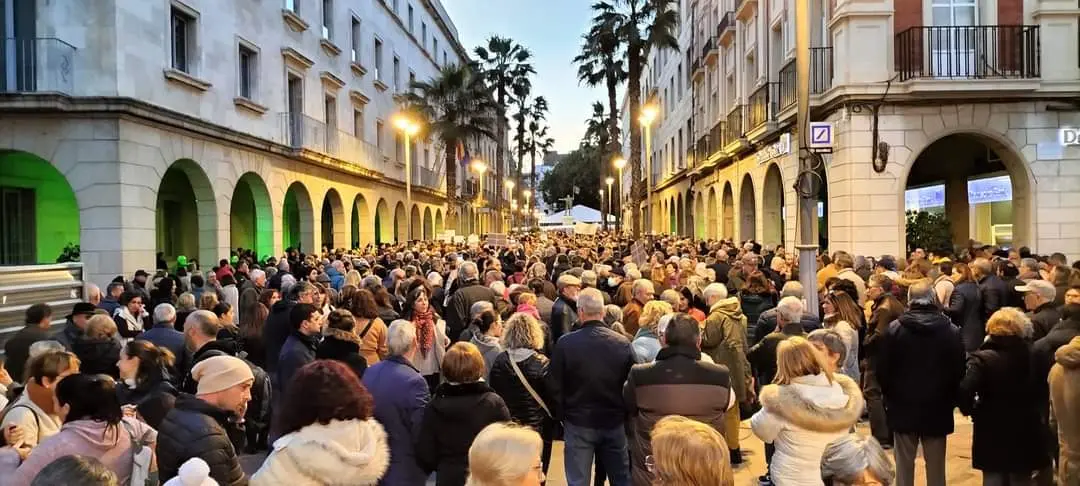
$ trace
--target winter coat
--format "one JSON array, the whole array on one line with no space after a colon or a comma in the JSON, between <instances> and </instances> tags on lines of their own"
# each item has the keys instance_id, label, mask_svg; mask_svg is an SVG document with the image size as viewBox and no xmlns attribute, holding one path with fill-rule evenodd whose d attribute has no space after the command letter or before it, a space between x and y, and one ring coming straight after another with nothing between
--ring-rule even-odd
<instances>
[{"instance_id":1,"label":"winter coat","mask_svg":"<svg viewBox=\"0 0 1080 486\"><path fill-rule=\"evenodd\" d=\"M438 387L431 401L426 407L416 445L416 461L426 472L437 471L437 486L464 486L467 476L468 452L475 436L486 426L496 422L509 421L511 417L508 409L502 398L483 381L471 383L459 384L444 383Z\"/></svg>"},{"instance_id":2,"label":"winter coat","mask_svg":"<svg viewBox=\"0 0 1080 486\"><path fill-rule=\"evenodd\" d=\"M335 419L326 424L316 422L281 437L274 442L272 451L251 479L251 486L374 486L389 468L390 452L385 431L376 419L370 418L366 420L352 419L343 421Z\"/></svg>"},{"instance_id":3,"label":"winter coat","mask_svg":"<svg viewBox=\"0 0 1080 486\"><path fill-rule=\"evenodd\" d=\"M645 465L645 457L651 454L650 438L652 429L659 420L668 415L682 415L713 427L720 434L724 429L724 413L732 406L730 376L725 366L699 361L700 352L692 347L686 349L669 347L661 350L652 363L634 365L623 388L623 396L629 421L629 435L633 484L652 484L652 478Z\"/></svg>"},{"instance_id":4,"label":"winter coat","mask_svg":"<svg viewBox=\"0 0 1080 486\"><path fill-rule=\"evenodd\" d=\"M539 433L548 417L547 413L532 396L521 382L510 363L511 358L517 364L528 383L550 409L553 400L548 387L549 359L536 351L527 349L513 349L501 353L496 357L489 375L488 383L504 400L513 421L530 427Z\"/></svg>"},{"instance_id":5,"label":"winter coat","mask_svg":"<svg viewBox=\"0 0 1080 486\"><path fill-rule=\"evenodd\" d=\"M315 359L327 359L339 361L349 366L356 374L358 378L362 378L363 374L367 367L367 362L361 354L361 342L359 337L352 332L328 327L324 332L324 336L315 353Z\"/></svg>"},{"instance_id":6,"label":"winter coat","mask_svg":"<svg viewBox=\"0 0 1080 486\"><path fill-rule=\"evenodd\" d=\"M389 355L387 338L388 328L385 322L381 318L375 317L367 324L357 326L356 331L361 340L361 353L369 366L373 365L385 358Z\"/></svg>"},{"instance_id":7,"label":"winter coat","mask_svg":"<svg viewBox=\"0 0 1080 486\"><path fill-rule=\"evenodd\" d=\"M476 281L472 281L457 289L451 297L446 307L447 335L456 339L468 325L471 319L470 310L473 304L480 301L486 301L494 303L497 297L492 290Z\"/></svg>"},{"instance_id":8,"label":"winter coat","mask_svg":"<svg viewBox=\"0 0 1080 486\"><path fill-rule=\"evenodd\" d=\"M701 350L712 358L715 363L725 365L732 375L732 386L740 403L747 401L749 387L751 380L751 368L747 359L747 321L740 308L737 297L728 297L713 304L706 320L701 339Z\"/></svg>"},{"instance_id":9,"label":"winter coat","mask_svg":"<svg viewBox=\"0 0 1080 486\"><path fill-rule=\"evenodd\" d=\"M866 300L866 285L864 280L850 268L846 268L840 270L836 275L836 277L842 279L850 281L855 285L857 291L858 297L856 304L861 308Z\"/></svg>"},{"instance_id":10,"label":"winter coat","mask_svg":"<svg viewBox=\"0 0 1080 486\"><path fill-rule=\"evenodd\" d=\"M662 347L658 336L654 333L645 328L639 328L634 338L631 342L634 354L635 363L648 363L654 361L658 353Z\"/></svg>"},{"instance_id":11,"label":"winter coat","mask_svg":"<svg viewBox=\"0 0 1080 486\"><path fill-rule=\"evenodd\" d=\"M776 307L777 302L776 295L770 292L760 293L751 293L744 291L739 293L740 308L745 316L748 324L752 323L756 325L761 315L768 310Z\"/></svg>"},{"instance_id":12,"label":"winter coat","mask_svg":"<svg viewBox=\"0 0 1080 486\"><path fill-rule=\"evenodd\" d=\"M184 334L178 331L169 326L158 326L143 332L138 338L152 343L156 346L169 349L177 359L183 356L185 349Z\"/></svg>"},{"instance_id":13,"label":"winter coat","mask_svg":"<svg viewBox=\"0 0 1080 486\"><path fill-rule=\"evenodd\" d=\"M624 406L622 396L622 389L633 362L633 355L630 343L625 337L605 326L602 321L585 321L579 330L571 332L558 341L553 352L549 378L549 387L554 398L549 405L558 420L563 420L579 427L606 429L622 426L624 419Z\"/></svg>"},{"instance_id":14,"label":"winter coat","mask_svg":"<svg viewBox=\"0 0 1080 486\"><path fill-rule=\"evenodd\" d=\"M550 323L554 304L554 301L543 295L538 295L536 306L540 317L538 318L545 323Z\"/></svg>"},{"instance_id":15,"label":"winter coat","mask_svg":"<svg viewBox=\"0 0 1080 486\"><path fill-rule=\"evenodd\" d=\"M111 317L115 315L116 311L120 306L117 300L112 298L109 296L104 296L98 305L98 308L106 311L107 315ZM196 296L196 301L198 301L198 296Z\"/></svg>"},{"instance_id":16,"label":"winter coat","mask_svg":"<svg viewBox=\"0 0 1080 486\"><path fill-rule=\"evenodd\" d=\"M953 323L960 328L965 351L970 352L976 351L983 341L985 334L982 299L982 295L977 284L969 279L955 285L948 304L945 311Z\"/></svg>"},{"instance_id":17,"label":"winter coat","mask_svg":"<svg viewBox=\"0 0 1080 486\"><path fill-rule=\"evenodd\" d=\"M1052 302L1048 302L1035 309L1029 316L1032 323L1033 331L1032 340L1037 340L1047 335L1061 319L1061 314L1057 306Z\"/></svg>"},{"instance_id":18,"label":"winter coat","mask_svg":"<svg viewBox=\"0 0 1080 486\"><path fill-rule=\"evenodd\" d=\"M53 335L52 339L63 345L66 350L72 351L74 343L83 336L84 331L76 326L69 316L64 327Z\"/></svg>"},{"instance_id":19,"label":"winter coat","mask_svg":"<svg viewBox=\"0 0 1080 486\"><path fill-rule=\"evenodd\" d=\"M881 386L890 429L895 432L936 437L946 436L954 431L953 412L957 398L957 393L964 371L965 353L959 330L934 306L912 306L908 311L890 325L878 348L874 372Z\"/></svg>"},{"instance_id":20,"label":"winter coat","mask_svg":"<svg viewBox=\"0 0 1080 486\"><path fill-rule=\"evenodd\" d=\"M263 339L266 351L265 361L266 365L266 371L273 376L276 372L281 349L293 329L290 319L291 310L297 303L284 300L278 301L272 306L263 330Z\"/></svg>"},{"instance_id":21,"label":"winter coat","mask_svg":"<svg viewBox=\"0 0 1080 486\"><path fill-rule=\"evenodd\" d=\"M825 328L835 331L839 334L846 349L844 360L840 365L839 372L847 376L856 382L860 382L859 355L860 335L854 324L848 322L843 320L839 320L832 324L826 324Z\"/></svg>"},{"instance_id":22,"label":"winter coat","mask_svg":"<svg viewBox=\"0 0 1080 486\"><path fill-rule=\"evenodd\" d=\"M859 385L844 375L834 374L832 383L824 374L796 377L789 385L767 385L761 390L760 399L762 407L751 419L751 429L762 441L772 443L776 449L769 467L773 483L778 486L805 485L819 486L824 484L820 470L821 459L826 446L833 441L848 434L851 427L858 421L865 404Z\"/></svg>"},{"instance_id":23,"label":"winter coat","mask_svg":"<svg viewBox=\"0 0 1080 486\"><path fill-rule=\"evenodd\" d=\"M747 358L755 374L757 383L763 385L772 382L777 372L777 348L781 342L792 336L805 337L807 333L800 324L787 324L780 331L770 333L748 351Z\"/></svg>"},{"instance_id":24,"label":"winter coat","mask_svg":"<svg viewBox=\"0 0 1080 486\"><path fill-rule=\"evenodd\" d=\"M555 301L552 310L551 321L548 323L552 333L552 341L556 343L563 336L577 329L580 322L577 312L576 303L561 296Z\"/></svg>"},{"instance_id":25,"label":"winter coat","mask_svg":"<svg viewBox=\"0 0 1080 486\"><path fill-rule=\"evenodd\" d=\"M209 465L211 478L223 486L240 486L248 484L231 437L243 436L243 425L238 424L238 419L233 412L220 409L192 395L183 394L177 400L175 406L166 416L158 430L157 454L160 477L163 481L176 476L181 465L191 457L198 457Z\"/></svg>"},{"instance_id":26,"label":"winter coat","mask_svg":"<svg viewBox=\"0 0 1080 486\"><path fill-rule=\"evenodd\" d=\"M126 306L120 306L113 318L118 330L119 335L125 338L133 338L139 335L145 328L145 324L147 316L144 313L137 316L131 314ZM145 298L144 303L150 300Z\"/></svg>"},{"instance_id":27,"label":"winter coat","mask_svg":"<svg viewBox=\"0 0 1080 486\"><path fill-rule=\"evenodd\" d=\"M1009 288L1001 278L995 275L990 275L982 278L978 283L979 290L982 298L982 319L984 324L992 314L1002 307L1007 306L1010 301L1011 295L1014 289Z\"/></svg>"},{"instance_id":28,"label":"winter coat","mask_svg":"<svg viewBox=\"0 0 1080 486\"><path fill-rule=\"evenodd\" d=\"M1048 411L1049 401L1049 394L1048 381L1043 377L1048 377L1052 367L1055 363L1055 353L1059 348L1068 344L1074 338L1080 335L1080 306L1067 306L1063 311L1068 315L1044 337L1035 342L1032 346L1032 374L1035 386L1034 391L1040 401L1038 406L1041 411Z\"/></svg>"},{"instance_id":29,"label":"winter coat","mask_svg":"<svg viewBox=\"0 0 1080 486\"><path fill-rule=\"evenodd\" d=\"M5 486L27 486L41 470L55 460L67 455L77 455L93 457L98 460L108 469L116 474L119 484L129 484L133 466L130 432L151 447L157 440L157 432L145 424L135 419L125 418L122 424L110 427L106 422L91 420L77 420L65 423L57 434L53 435L34 447L26 460L13 471L0 470L0 475Z\"/></svg>"},{"instance_id":30,"label":"winter coat","mask_svg":"<svg viewBox=\"0 0 1080 486\"><path fill-rule=\"evenodd\" d=\"M624 306L622 323L627 332L635 336L639 328L639 324L638 321L643 310L644 304L640 302L636 299L632 298L629 303Z\"/></svg>"},{"instance_id":31,"label":"winter coat","mask_svg":"<svg viewBox=\"0 0 1080 486\"><path fill-rule=\"evenodd\" d=\"M492 366L497 356L504 351L497 337L489 336L481 334L474 334L470 342L478 348L484 360L485 366L485 380L490 374Z\"/></svg>"},{"instance_id":32,"label":"winter coat","mask_svg":"<svg viewBox=\"0 0 1080 486\"><path fill-rule=\"evenodd\" d=\"M427 476L417 462L414 450L414 438L418 436L425 408L429 399L428 384L416 368L406 359L400 356L391 356L367 369L362 379L363 384L372 395L375 405L374 416L385 429L388 437L391 456L389 468L378 484L385 486L412 485L425 484Z\"/></svg>"},{"instance_id":33,"label":"winter coat","mask_svg":"<svg viewBox=\"0 0 1080 486\"><path fill-rule=\"evenodd\" d=\"M295 330L287 339L280 352L278 363L278 370L274 382L274 397L284 398L293 375L305 365L315 360L318 343L317 337L305 335Z\"/></svg>"},{"instance_id":34,"label":"winter coat","mask_svg":"<svg viewBox=\"0 0 1080 486\"><path fill-rule=\"evenodd\" d=\"M120 376L117 364L121 350L121 344L116 340L109 337L94 339L83 337L74 342L73 351L80 361L80 372L88 374L106 374L116 379Z\"/></svg>"},{"instance_id":35,"label":"winter coat","mask_svg":"<svg viewBox=\"0 0 1080 486\"><path fill-rule=\"evenodd\" d=\"M762 313L755 324L753 333L748 333L748 337L750 341L749 345L754 345L761 341L762 339L775 331L777 327L777 312L775 307ZM816 315L808 312L803 312L800 323L805 333L811 332L822 327L820 320Z\"/></svg>"},{"instance_id":36,"label":"winter coat","mask_svg":"<svg viewBox=\"0 0 1080 486\"><path fill-rule=\"evenodd\" d=\"M974 425L972 449L972 463L974 468L987 472L1012 473L1028 473L1049 464L1049 456L1042 438L1042 426L1036 398L1031 392L1032 372L1029 344L1022 336L991 336L978 350L970 354L967 361L967 370L959 388L958 405L962 413L972 417Z\"/></svg>"},{"instance_id":37,"label":"winter coat","mask_svg":"<svg viewBox=\"0 0 1080 486\"><path fill-rule=\"evenodd\" d=\"M176 398L179 392L172 383L162 377L151 382L139 383L133 388L122 382L117 383L117 393L119 401L122 405L135 405L140 416L150 427L158 428L166 415L175 405Z\"/></svg>"},{"instance_id":38,"label":"winter coat","mask_svg":"<svg viewBox=\"0 0 1080 486\"><path fill-rule=\"evenodd\" d=\"M51 334L47 329L42 329L35 324L30 324L21 329L8 339L4 344L5 358L5 366L14 381L19 382L23 382L25 377L24 374L25 364L29 357L29 348L34 343L40 341L48 340L52 338Z\"/></svg>"},{"instance_id":39,"label":"winter coat","mask_svg":"<svg viewBox=\"0 0 1080 486\"><path fill-rule=\"evenodd\" d=\"M1057 428L1060 455L1059 466L1059 484L1068 485L1080 484L1080 338L1074 338L1070 343L1058 349L1055 354L1056 363L1049 374L1050 393L1052 410L1052 419Z\"/></svg>"}]
</instances>

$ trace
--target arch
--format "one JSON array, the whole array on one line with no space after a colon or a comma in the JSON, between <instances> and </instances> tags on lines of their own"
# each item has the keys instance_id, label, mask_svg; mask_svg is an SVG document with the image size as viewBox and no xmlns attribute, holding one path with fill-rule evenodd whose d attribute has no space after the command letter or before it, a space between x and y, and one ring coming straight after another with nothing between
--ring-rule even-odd
<instances>
[{"instance_id":1,"label":"arch","mask_svg":"<svg viewBox=\"0 0 1080 486\"><path fill-rule=\"evenodd\" d=\"M709 239L717 239L719 235L718 209L719 210L715 186L709 188L707 204L706 208L707 220L706 234Z\"/></svg>"},{"instance_id":2,"label":"arch","mask_svg":"<svg viewBox=\"0 0 1080 486\"><path fill-rule=\"evenodd\" d=\"M261 176L253 172L245 172L238 180L234 188L230 204L230 248L237 248L254 249L258 258L262 259L274 255L273 240L273 210L268 189Z\"/></svg>"},{"instance_id":3,"label":"arch","mask_svg":"<svg viewBox=\"0 0 1080 486\"><path fill-rule=\"evenodd\" d=\"M435 239L435 234L433 217L432 212L430 207L426 207L423 214L423 240L431 240Z\"/></svg>"},{"instance_id":4,"label":"arch","mask_svg":"<svg viewBox=\"0 0 1080 486\"><path fill-rule=\"evenodd\" d=\"M735 231L734 202L732 186L729 180L724 185L722 196L722 214L723 216L721 238L736 240Z\"/></svg>"},{"instance_id":5,"label":"arch","mask_svg":"<svg viewBox=\"0 0 1080 486\"><path fill-rule=\"evenodd\" d=\"M374 242L377 244L387 243L393 241L394 235L394 230L393 221L387 200L380 198L377 203L374 221Z\"/></svg>"},{"instance_id":6,"label":"arch","mask_svg":"<svg viewBox=\"0 0 1080 486\"><path fill-rule=\"evenodd\" d=\"M336 189L330 188L324 196L321 209L321 242L322 246L332 250L346 245L346 232L344 207L340 195Z\"/></svg>"},{"instance_id":7,"label":"arch","mask_svg":"<svg viewBox=\"0 0 1080 486\"><path fill-rule=\"evenodd\" d=\"M56 263L68 245L80 245L80 210L74 191L65 176L48 161L34 154L26 152L0 150L0 192L3 196L0 200L0 235L4 236L0 248L0 265L11 265Z\"/></svg>"},{"instance_id":8,"label":"arch","mask_svg":"<svg viewBox=\"0 0 1080 486\"><path fill-rule=\"evenodd\" d=\"M354 199L351 214L350 228L352 248L358 248L374 242L374 225L366 199L361 193L358 193Z\"/></svg>"},{"instance_id":9,"label":"arch","mask_svg":"<svg viewBox=\"0 0 1080 486\"><path fill-rule=\"evenodd\" d=\"M216 196L209 178L197 162L189 159L178 159L167 169L158 187L156 207L156 251L164 254L165 260L171 264L181 255L191 258L196 255L201 262L215 262L222 256L218 247Z\"/></svg>"},{"instance_id":10,"label":"arch","mask_svg":"<svg viewBox=\"0 0 1080 486\"><path fill-rule=\"evenodd\" d=\"M296 181L291 184L286 191L282 213L282 244L284 248L298 248L304 251L315 251L314 228L312 200L308 191L302 182Z\"/></svg>"},{"instance_id":11,"label":"arch","mask_svg":"<svg viewBox=\"0 0 1080 486\"><path fill-rule=\"evenodd\" d=\"M441 209L436 209L434 217L434 230L436 235L445 232L443 216Z\"/></svg>"},{"instance_id":12,"label":"arch","mask_svg":"<svg viewBox=\"0 0 1080 486\"><path fill-rule=\"evenodd\" d=\"M674 199L675 203L675 220L672 225L674 229L673 233L680 236L684 234L685 230L684 217L685 219L685 212L684 201L681 193Z\"/></svg>"},{"instance_id":13,"label":"arch","mask_svg":"<svg viewBox=\"0 0 1080 486\"><path fill-rule=\"evenodd\" d=\"M404 203L399 201L395 207L393 223L394 225L394 233L395 241L399 242L403 242L408 240L409 225L407 219L407 215Z\"/></svg>"},{"instance_id":14,"label":"arch","mask_svg":"<svg viewBox=\"0 0 1080 486\"><path fill-rule=\"evenodd\" d=\"M763 223L763 243L776 246L784 244L784 197L782 177L778 164L772 162L767 169L765 176L763 191L762 215Z\"/></svg>"},{"instance_id":15,"label":"arch","mask_svg":"<svg viewBox=\"0 0 1080 486\"><path fill-rule=\"evenodd\" d=\"M424 235L422 232L422 223L421 214L418 206L414 204L411 208L409 222L409 240L420 240L424 239Z\"/></svg>"},{"instance_id":16,"label":"arch","mask_svg":"<svg viewBox=\"0 0 1080 486\"><path fill-rule=\"evenodd\" d=\"M756 239L756 214L754 190L752 177L747 173L743 179L740 189L740 219L739 240L745 240Z\"/></svg>"},{"instance_id":17,"label":"arch","mask_svg":"<svg viewBox=\"0 0 1080 486\"><path fill-rule=\"evenodd\" d=\"M694 223L694 237L697 239L708 239L706 227L707 221L704 199L705 200L704 194L698 193L694 199L694 216L692 219Z\"/></svg>"}]
</instances>

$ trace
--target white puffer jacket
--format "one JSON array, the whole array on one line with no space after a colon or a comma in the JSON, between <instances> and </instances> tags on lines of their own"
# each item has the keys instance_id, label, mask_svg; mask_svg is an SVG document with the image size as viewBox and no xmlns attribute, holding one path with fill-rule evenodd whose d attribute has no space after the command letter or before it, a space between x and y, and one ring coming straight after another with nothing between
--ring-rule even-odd
<instances>
[{"instance_id":1,"label":"white puffer jacket","mask_svg":"<svg viewBox=\"0 0 1080 486\"><path fill-rule=\"evenodd\" d=\"M374 418L366 420L331 421L328 425L313 424L279 438L273 445L273 450L250 481L251 486L360 486L375 485L388 469L390 456L386 433L382 426Z\"/></svg>"}]
</instances>

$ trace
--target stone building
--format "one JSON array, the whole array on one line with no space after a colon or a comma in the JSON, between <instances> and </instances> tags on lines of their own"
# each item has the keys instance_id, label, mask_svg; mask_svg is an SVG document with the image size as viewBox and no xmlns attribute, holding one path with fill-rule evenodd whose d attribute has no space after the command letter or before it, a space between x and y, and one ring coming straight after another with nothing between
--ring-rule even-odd
<instances>
[{"instance_id":1,"label":"stone building","mask_svg":"<svg viewBox=\"0 0 1080 486\"><path fill-rule=\"evenodd\" d=\"M951 222L954 243L980 241L1080 256L1080 146L1066 144L1061 129L1080 126L1080 10L1072 0L812 0L811 5L811 121L832 122L832 148L807 175L819 189L819 245L866 255L905 254L905 209L943 211ZM795 126L794 0L681 0L679 51L652 51L642 82L644 94L660 111L651 129L652 210L641 207L648 231L714 238L754 239L772 245L794 245L796 237L798 158L810 132Z\"/></svg>"},{"instance_id":2,"label":"stone building","mask_svg":"<svg viewBox=\"0 0 1080 486\"><path fill-rule=\"evenodd\" d=\"M140 269L152 270L158 253L170 264L180 255L199 260L206 269L238 247L255 249L260 257L281 254L285 248L353 247L396 240L430 238L449 228L465 234L480 228L481 213L471 205L447 206L442 145L432 139L411 140L411 207L406 192L404 135L396 128L394 95L409 88L410 81L431 78L441 67L468 59L455 27L438 0L162 0L48 1L0 0L0 114L0 234L0 264L52 263L68 244L80 244L87 280L101 284ZM459 162L457 195L465 199L475 196L475 175ZM473 156L495 161L495 140L483 140L467 148ZM500 223L487 212L485 231ZM492 188L494 169L483 187Z\"/></svg>"}]
</instances>

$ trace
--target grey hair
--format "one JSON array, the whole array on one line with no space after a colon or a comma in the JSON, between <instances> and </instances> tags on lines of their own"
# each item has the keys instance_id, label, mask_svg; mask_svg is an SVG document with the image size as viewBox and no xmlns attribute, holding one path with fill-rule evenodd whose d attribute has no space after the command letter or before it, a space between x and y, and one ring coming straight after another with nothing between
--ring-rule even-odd
<instances>
[{"instance_id":1,"label":"grey hair","mask_svg":"<svg viewBox=\"0 0 1080 486\"><path fill-rule=\"evenodd\" d=\"M781 291L781 297L795 297L800 299L804 297L804 289L801 282L792 280L794 281L789 281L784 284Z\"/></svg>"},{"instance_id":2,"label":"grey hair","mask_svg":"<svg viewBox=\"0 0 1080 486\"><path fill-rule=\"evenodd\" d=\"M847 348L838 332L830 329L818 329L811 332L806 339L813 343L820 343L825 347L828 352L839 355L838 363L842 364L846 361Z\"/></svg>"},{"instance_id":3,"label":"grey hair","mask_svg":"<svg viewBox=\"0 0 1080 486\"><path fill-rule=\"evenodd\" d=\"M642 290L647 290L650 295L655 294L655 289L652 282L649 280L639 278L635 279L632 285L632 289L631 296L635 296Z\"/></svg>"},{"instance_id":4,"label":"grey hair","mask_svg":"<svg viewBox=\"0 0 1080 486\"><path fill-rule=\"evenodd\" d=\"M1021 260L1021 267L1030 269L1036 271L1038 270L1038 261L1033 258L1025 258Z\"/></svg>"},{"instance_id":5,"label":"grey hair","mask_svg":"<svg viewBox=\"0 0 1080 486\"><path fill-rule=\"evenodd\" d=\"M60 352L67 350L59 341L53 340L45 340L43 341L37 341L30 345L28 352L28 361L32 358L51 352L61 351Z\"/></svg>"},{"instance_id":6,"label":"grey hair","mask_svg":"<svg viewBox=\"0 0 1080 486\"><path fill-rule=\"evenodd\" d=\"M911 284L908 290L908 306L921 305L925 306L930 305L937 305L938 301L932 285L924 281L918 281Z\"/></svg>"},{"instance_id":7,"label":"grey hair","mask_svg":"<svg viewBox=\"0 0 1080 486\"><path fill-rule=\"evenodd\" d=\"M466 261L460 266L459 271L462 280L465 281L477 280L479 278L478 273L478 269L475 263L471 261Z\"/></svg>"},{"instance_id":8,"label":"grey hair","mask_svg":"<svg viewBox=\"0 0 1080 486\"><path fill-rule=\"evenodd\" d=\"M501 343L504 349L527 349L538 351L543 350L545 337L542 325L536 318L531 315L519 312L512 315L503 325L503 334L501 339Z\"/></svg>"},{"instance_id":9,"label":"grey hair","mask_svg":"<svg viewBox=\"0 0 1080 486\"><path fill-rule=\"evenodd\" d=\"M668 303L673 307L677 307L681 303L682 295L677 290L671 289L667 289L662 292L660 296L660 300Z\"/></svg>"},{"instance_id":10,"label":"grey hair","mask_svg":"<svg viewBox=\"0 0 1080 486\"><path fill-rule=\"evenodd\" d=\"M728 292L725 285L718 283L712 283L705 287L703 291L703 296L706 302L707 303L711 303L728 297Z\"/></svg>"},{"instance_id":11,"label":"grey hair","mask_svg":"<svg viewBox=\"0 0 1080 486\"><path fill-rule=\"evenodd\" d=\"M505 283L501 280L497 280L489 283L489 288L496 293L496 295L501 297L505 293L506 289Z\"/></svg>"},{"instance_id":12,"label":"grey hair","mask_svg":"<svg viewBox=\"0 0 1080 486\"><path fill-rule=\"evenodd\" d=\"M392 322L388 330L387 347L391 356L402 356L406 354L414 348L417 335L416 327L411 321L399 319Z\"/></svg>"},{"instance_id":13,"label":"grey hair","mask_svg":"<svg viewBox=\"0 0 1080 486\"><path fill-rule=\"evenodd\" d=\"M828 444L824 451L821 462L822 477L829 478L849 483L859 478L864 472L868 472L885 486L892 484L895 472L895 467L888 455L873 437L854 434L848 434Z\"/></svg>"},{"instance_id":14,"label":"grey hair","mask_svg":"<svg viewBox=\"0 0 1080 486\"><path fill-rule=\"evenodd\" d=\"M187 311L194 311L196 308L195 298L193 293L189 292L184 292L178 297L177 304L180 309Z\"/></svg>"},{"instance_id":15,"label":"grey hair","mask_svg":"<svg viewBox=\"0 0 1080 486\"><path fill-rule=\"evenodd\" d=\"M581 273L580 279L583 285L588 286L596 286L598 277L595 271L590 270L586 270Z\"/></svg>"},{"instance_id":16,"label":"grey hair","mask_svg":"<svg viewBox=\"0 0 1080 486\"><path fill-rule=\"evenodd\" d=\"M250 278L253 282L261 278L265 278L267 273L260 269L255 269L250 272Z\"/></svg>"},{"instance_id":17,"label":"grey hair","mask_svg":"<svg viewBox=\"0 0 1080 486\"><path fill-rule=\"evenodd\" d=\"M606 325L610 326L616 323L621 323L623 319L623 310L617 305L613 304L609 304L604 306L604 321Z\"/></svg>"},{"instance_id":18,"label":"grey hair","mask_svg":"<svg viewBox=\"0 0 1080 486\"><path fill-rule=\"evenodd\" d=\"M102 297L102 293L100 288L96 284L90 283L85 283L85 291L86 299L88 302L94 299L95 297L100 298Z\"/></svg>"},{"instance_id":19,"label":"grey hair","mask_svg":"<svg viewBox=\"0 0 1080 486\"><path fill-rule=\"evenodd\" d=\"M625 268L625 278L632 280L638 280L642 278L642 275L639 269L635 267L636 268Z\"/></svg>"},{"instance_id":20,"label":"grey hair","mask_svg":"<svg viewBox=\"0 0 1080 486\"><path fill-rule=\"evenodd\" d=\"M474 319L482 313L487 310L495 310L492 302L484 300L478 302L473 303L469 310L470 320Z\"/></svg>"},{"instance_id":21,"label":"grey hair","mask_svg":"<svg viewBox=\"0 0 1080 486\"><path fill-rule=\"evenodd\" d=\"M435 271L431 271L427 276L427 280L429 284L435 287L441 287L443 284L443 280L442 275Z\"/></svg>"},{"instance_id":22,"label":"grey hair","mask_svg":"<svg viewBox=\"0 0 1080 486\"><path fill-rule=\"evenodd\" d=\"M155 324L171 323L175 321L177 317L176 309L172 304L163 303L155 307L153 316Z\"/></svg>"},{"instance_id":23,"label":"grey hair","mask_svg":"<svg viewBox=\"0 0 1080 486\"><path fill-rule=\"evenodd\" d=\"M804 307L802 302L799 298L791 296L781 298L777 306L777 318L785 323L797 323L801 322Z\"/></svg>"},{"instance_id":24,"label":"grey hair","mask_svg":"<svg viewBox=\"0 0 1080 486\"><path fill-rule=\"evenodd\" d=\"M602 319L605 312L604 308L603 297L599 290L592 288L587 288L580 292L577 299L577 307L583 316L593 317L598 319Z\"/></svg>"},{"instance_id":25,"label":"grey hair","mask_svg":"<svg viewBox=\"0 0 1080 486\"><path fill-rule=\"evenodd\" d=\"M207 338L215 338L221 329L222 325L217 316L211 311L203 309L195 311L188 315L184 323L185 332L189 329L194 329L200 334Z\"/></svg>"},{"instance_id":26,"label":"grey hair","mask_svg":"<svg viewBox=\"0 0 1080 486\"><path fill-rule=\"evenodd\" d=\"M65 455L44 466L34 477L29 486L48 486L60 484L76 484L90 486L118 486L118 479L115 473L94 457L81 455Z\"/></svg>"}]
</instances>

